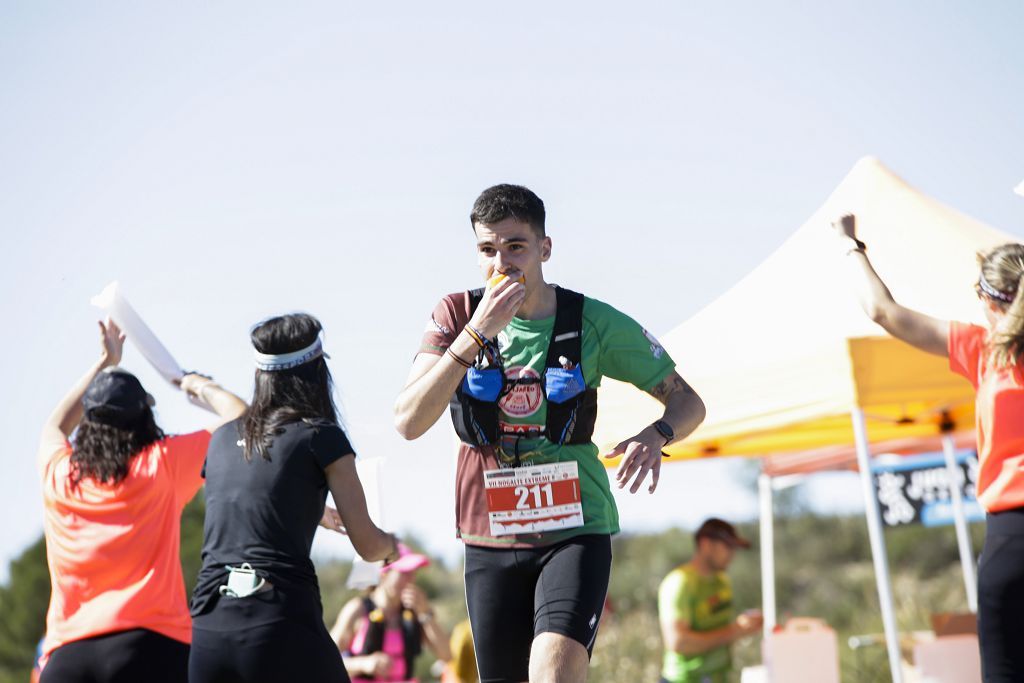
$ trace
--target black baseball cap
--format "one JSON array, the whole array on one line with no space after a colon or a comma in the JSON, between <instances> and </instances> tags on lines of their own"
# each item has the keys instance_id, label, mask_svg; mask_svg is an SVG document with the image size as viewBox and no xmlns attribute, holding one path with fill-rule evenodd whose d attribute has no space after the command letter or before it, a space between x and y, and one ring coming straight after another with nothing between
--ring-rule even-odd
<instances>
[{"instance_id":1,"label":"black baseball cap","mask_svg":"<svg viewBox=\"0 0 1024 683\"><path fill-rule=\"evenodd\" d=\"M147 406L148 395L137 378L130 373L115 367L103 370L92 380L87 388L82 401L86 416L93 421L117 427L122 427L132 424L142 416Z\"/></svg>"},{"instance_id":2,"label":"black baseball cap","mask_svg":"<svg viewBox=\"0 0 1024 683\"><path fill-rule=\"evenodd\" d=\"M749 549L751 545L750 541L739 535L733 525L719 518L710 518L703 522L696 533L696 539L707 538L722 541L735 548Z\"/></svg>"}]
</instances>

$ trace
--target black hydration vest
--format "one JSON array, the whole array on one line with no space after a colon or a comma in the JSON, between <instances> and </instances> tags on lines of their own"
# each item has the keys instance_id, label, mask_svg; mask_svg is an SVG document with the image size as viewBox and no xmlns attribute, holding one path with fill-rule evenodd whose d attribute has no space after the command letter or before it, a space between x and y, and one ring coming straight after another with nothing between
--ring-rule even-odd
<instances>
[{"instance_id":1,"label":"black hydration vest","mask_svg":"<svg viewBox=\"0 0 1024 683\"><path fill-rule=\"evenodd\" d=\"M402 609L401 628L403 643L403 656L406 667L406 678L412 678L414 664L416 657L422 652L422 629L415 614L411 610ZM373 616L377 606L370 597L363 597L362 604L368 623L368 627L361 650L352 654L357 655L367 655L382 651L387 624L382 618L374 620Z\"/></svg>"},{"instance_id":2,"label":"black hydration vest","mask_svg":"<svg viewBox=\"0 0 1024 683\"><path fill-rule=\"evenodd\" d=\"M597 390L586 386L581 367L584 295L556 286L556 315L543 375L538 381L542 384L547 404L546 425L542 435L555 444L590 444L597 415ZM450 401L450 411L456 432L463 442L473 446L496 445L500 436L498 400L522 380L508 380L502 367L487 367L485 352L482 348ZM469 291L471 317L483 297L483 288ZM569 362L563 364L560 357Z\"/></svg>"}]
</instances>

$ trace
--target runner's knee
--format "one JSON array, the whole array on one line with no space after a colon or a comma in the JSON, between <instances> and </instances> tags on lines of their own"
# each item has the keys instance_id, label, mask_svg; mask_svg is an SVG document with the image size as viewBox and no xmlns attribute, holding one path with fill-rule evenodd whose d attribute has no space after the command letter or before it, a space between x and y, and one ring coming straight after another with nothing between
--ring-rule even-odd
<instances>
[{"instance_id":1,"label":"runner's knee","mask_svg":"<svg viewBox=\"0 0 1024 683\"><path fill-rule=\"evenodd\" d=\"M589 663L589 657L586 647L571 637L555 633L541 633L534 639L530 658L530 683L582 683L586 680Z\"/></svg>"}]
</instances>

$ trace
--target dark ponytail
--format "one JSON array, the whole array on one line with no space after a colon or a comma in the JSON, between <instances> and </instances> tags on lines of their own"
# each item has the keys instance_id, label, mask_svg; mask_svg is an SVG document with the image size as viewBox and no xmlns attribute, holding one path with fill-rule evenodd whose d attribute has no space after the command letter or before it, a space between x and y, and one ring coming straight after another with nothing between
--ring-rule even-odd
<instances>
[{"instance_id":1,"label":"dark ponytail","mask_svg":"<svg viewBox=\"0 0 1024 683\"><path fill-rule=\"evenodd\" d=\"M240 429L244 444L244 457L251 461L254 453L269 461L269 449L275 436L281 433L286 423L302 420L315 420L338 424L337 410L333 398L333 383L325 358L321 356L293 368L272 371L256 370L254 395L251 406L243 416ZM312 315L297 313L270 318L255 326L250 335L254 349L265 354L285 354L305 348L316 340L322 329L320 322Z\"/></svg>"}]
</instances>

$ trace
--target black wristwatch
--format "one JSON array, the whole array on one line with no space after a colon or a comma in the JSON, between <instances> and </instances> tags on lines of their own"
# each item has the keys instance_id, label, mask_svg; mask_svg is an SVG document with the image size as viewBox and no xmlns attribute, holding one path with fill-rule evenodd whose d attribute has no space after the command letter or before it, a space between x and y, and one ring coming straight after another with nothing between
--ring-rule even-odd
<instances>
[{"instance_id":1,"label":"black wristwatch","mask_svg":"<svg viewBox=\"0 0 1024 683\"><path fill-rule=\"evenodd\" d=\"M669 423L660 419L651 424L655 429L665 440L665 444L666 446L675 439L674 431Z\"/></svg>"}]
</instances>

